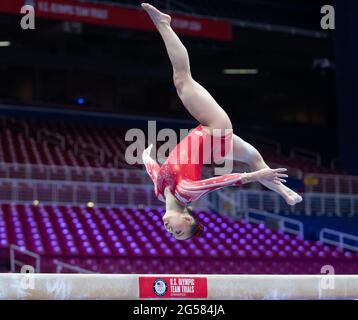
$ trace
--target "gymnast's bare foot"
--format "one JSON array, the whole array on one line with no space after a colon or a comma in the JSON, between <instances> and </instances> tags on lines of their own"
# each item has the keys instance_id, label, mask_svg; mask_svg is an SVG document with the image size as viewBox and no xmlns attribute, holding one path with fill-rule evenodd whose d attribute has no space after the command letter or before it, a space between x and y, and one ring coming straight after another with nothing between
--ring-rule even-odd
<instances>
[{"instance_id":1,"label":"gymnast's bare foot","mask_svg":"<svg viewBox=\"0 0 358 320\"><path fill-rule=\"evenodd\" d=\"M153 6L147 3L142 3L141 5L143 9L147 12L155 25L158 26L162 24L169 25L170 25L171 21L171 17L168 15L163 13Z\"/></svg>"},{"instance_id":2,"label":"gymnast's bare foot","mask_svg":"<svg viewBox=\"0 0 358 320\"><path fill-rule=\"evenodd\" d=\"M286 187L285 190L286 195L284 196L285 200L288 205L293 206L303 201L303 198L298 194L292 190Z\"/></svg>"},{"instance_id":3,"label":"gymnast's bare foot","mask_svg":"<svg viewBox=\"0 0 358 320\"><path fill-rule=\"evenodd\" d=\"M274 183L266 181L260 178L259 182L266 187L275 192L276 192L282 196L288 205L293 206L303 201L302 197L298 194L289 188L283 183L279 182L280 183Z\"/></svg>"}]
</instances>

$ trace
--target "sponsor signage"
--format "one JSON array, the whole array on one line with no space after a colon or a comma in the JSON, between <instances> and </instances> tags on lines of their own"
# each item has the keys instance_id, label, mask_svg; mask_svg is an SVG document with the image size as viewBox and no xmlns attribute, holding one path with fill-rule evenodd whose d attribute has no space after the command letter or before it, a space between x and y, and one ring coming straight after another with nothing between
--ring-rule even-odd
<instances>
[{"instance_id":1,"label":"sponsor signage","mask_svg":"<svg viewBox=\"0 0 358 320\"><path fill-rule=\"evenodd\" d=\"M139 278L139 298L144 298L207 298L208 294L207 285L207 277L156 277L144 276Z\"/></svg>"},{"instance_id":2,"label":"sponsor signage","mask_svg":"<svg viewBox=\"0 0 358 320\"><path fill-rule=\"evenodd\" d=\"M100 25L149 31L155 31L155 27L146 13L140 8L121 7L116 5L87 2L81 2L77 0L12 0L10 1L0 1L0 12L14 14L20 14L21 7L25 5L32 5L35 9L35 17ZM176 32L180 34L219 40L228 41L232 39L232 24L224 20L207 18L196 16L177 14L172 14L172 25Z\"/></svg>"}]
</instances>

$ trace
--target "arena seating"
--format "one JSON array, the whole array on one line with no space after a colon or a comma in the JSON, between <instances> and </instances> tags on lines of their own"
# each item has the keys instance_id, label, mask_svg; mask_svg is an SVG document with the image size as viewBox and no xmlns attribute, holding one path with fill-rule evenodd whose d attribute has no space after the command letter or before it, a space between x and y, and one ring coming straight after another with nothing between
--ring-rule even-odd
<instances>
[{"instance_id":1,"label":"arena seating","mask_svg":"<svg viewBox=\"0 0 358 320\"><path fill-rule=\"evenodd\" d=\"M8 119L5 119L0 128L0 161L5 162L27 163L53 165L85 166L100 167L112 166L113 162L119 162L121 167L126 167L125 161L123 160L124 152L126 146L120 137L125 137L119 130L112 132L111 128L105 126L101 127L72 124L65 123L60 121L23 121L19 120L11 121L11 126L8 125ZM101 164L101 160L94 151L92 155L84 152L75 153L75 145L92 147L92 150L101 150L105 156L105 160ZM61 141L54 139L59 137ZM16 124L16 130L13 129ZM43 131L44 135L40 135Z\"/></svg>"},{"instance_id":2,"label":"arena seating","mask_svg":"<svg viewBox=\"0 0 358 320\"><path fill-rule=\"evenodd\" d=\"M353 273L358 271L358 253L343 251L335 247L330 247L318 242L304 240L294 236L271 230L262 225L256 225L219 216L212 212L197 212L198 217L207 227L202 237L188 241L177 241L164 230L161 219L162 210L113 208L108 207L96 208L61 206L2 205L0 212L0 251L7 253L11 243L41 255L42 265L42 272L54 272L53 258L97 272L182 273L267 273L319 273L322 265L329 264L335 266L337 273Z\"/></svg>"},{"instance_id":3,"label":"arena seating","mask_svg":"<svg viewBox=\"0 0 358 320\"><path fill-rule=\"evenodd\" d=\"M3 118L0 124L0 162L29 164L38 164L68 166L105 167L109 168L113 167L122 168L139 168L142 166L136 165L128 165L124 158L126 148L129 144L124 141L125 131L123 128L116 128L106 125L101 126L92 124L74 123L51 120L18 120ZM337 173L337 171L318 166L303 160L293 159L283 155L279 155L269 151L263 150L264 157L268 162L300 169L304 172L327 173Z\"/></svg>"}]
</instances>

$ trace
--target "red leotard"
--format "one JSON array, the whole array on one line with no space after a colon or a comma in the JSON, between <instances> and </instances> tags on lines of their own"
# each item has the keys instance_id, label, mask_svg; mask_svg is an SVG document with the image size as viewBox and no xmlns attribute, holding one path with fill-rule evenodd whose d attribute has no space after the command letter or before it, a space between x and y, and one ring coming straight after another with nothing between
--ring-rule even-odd
<instances>
[{"instance_id":1,"label":"red leotard","mask_svg":"<svg viewBox=\"0 0 358 320\"><path fill-rule=\"evenodd\" d=\"M160 167L158 163L145 153L143 155L143 163L155 186L155 192L159 200L165 202L164 190L168 187L170 191L178 201L185 205L200 198L201 196L218 189L229 186L241 186L241 176L239 173L227 174L215 177L209 179L201 180L201 171L204 163L208 163L208 159L214 157L216 161L221 158L223 158L229 153L232 143L232 132L223 136L215 137L206 132L200 124L199 126L190 132L173 150L164 164ZM207 143L211 143L211 148L204 148Z\"/></svg>"}]
</instances>

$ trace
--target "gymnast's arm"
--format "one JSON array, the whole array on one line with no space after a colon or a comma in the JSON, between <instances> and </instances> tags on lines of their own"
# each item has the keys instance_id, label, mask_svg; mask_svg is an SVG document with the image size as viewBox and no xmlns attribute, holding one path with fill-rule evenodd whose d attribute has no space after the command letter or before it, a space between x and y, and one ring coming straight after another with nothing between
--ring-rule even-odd
<instances>
[{"instance_id":1,"label":"gymnast's arm","mask_svg":"<svg viewBox=\"0 0 358 320\"><path fill-rule=\"evenodd\" d=\"M277 184L282 182L286 182L283 178L287 178L287 174L282 173L287 170L283 168L277 169L272 169L268 168L249 173L234 173L197 181L193 181L183 180L178 183L177 189L180 194L185 197L190 197L192 201L199 199L202 196L208 193L225 187L234 186L240 186L244 184L255 182L261 180L266 180L271 181Z\"/></svg>"}]
</instances>

